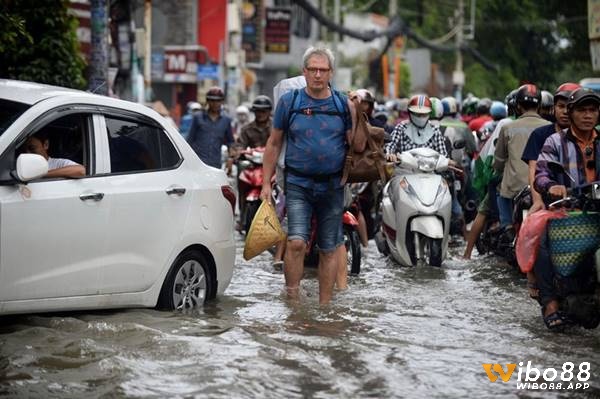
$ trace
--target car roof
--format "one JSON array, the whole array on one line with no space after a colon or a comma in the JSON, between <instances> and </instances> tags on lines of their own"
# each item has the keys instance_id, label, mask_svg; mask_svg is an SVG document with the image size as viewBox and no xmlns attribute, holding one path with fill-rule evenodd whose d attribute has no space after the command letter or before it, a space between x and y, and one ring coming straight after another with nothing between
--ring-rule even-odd
<instances>
[{"instance_id":1,"label":"car roof","mask_svg":"<svg viewBox=\"0 0 600 399\"><path fill-rule=\"evenodd\" d=\"M34 82L4 79L0 79L0 98L7 99L31 105L45 99L57 96L89 96L93 98L98 96L84 91L49 85Z\"/></svg>"}]
</instances>

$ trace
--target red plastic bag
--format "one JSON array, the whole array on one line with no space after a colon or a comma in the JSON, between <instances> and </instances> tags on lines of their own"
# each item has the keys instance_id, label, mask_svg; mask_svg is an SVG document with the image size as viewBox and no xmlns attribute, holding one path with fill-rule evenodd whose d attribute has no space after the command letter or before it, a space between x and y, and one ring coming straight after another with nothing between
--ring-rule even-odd
<instances>
[{"instance_id":1,"label":"red plastic bag","mask_svg":"<svg viewBox=\"0 0 600 399\"><path fill-rule=\"evenodd\" d=\"M534 213L527 216L520 227L519 234L516 244L516 256L521 272L526 273L532 270L539 251L540 240L546 229L548 220L562 218L567 216L566 210L562 209L557 211L543 210Z\"/></svg>"}]
</instances>

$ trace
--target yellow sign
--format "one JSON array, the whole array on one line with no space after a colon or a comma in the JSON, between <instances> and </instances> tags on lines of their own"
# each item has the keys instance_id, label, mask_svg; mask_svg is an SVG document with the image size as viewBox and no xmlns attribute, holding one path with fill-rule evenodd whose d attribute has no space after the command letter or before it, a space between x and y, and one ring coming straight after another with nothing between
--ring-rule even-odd
<instances>
[{"instance_id":1,"label":"yellow sign","mask_svg":"<svg viewBox=\"0 0 600 399\"><path fill-rule=\"evenodd\" d=\"M491 382L496 382L499 376L505 383L509 381L517 365L515 364L506 364L506 373L501 364L483 364L483 367L488 377Z\"/></svg>"}]
</instances>

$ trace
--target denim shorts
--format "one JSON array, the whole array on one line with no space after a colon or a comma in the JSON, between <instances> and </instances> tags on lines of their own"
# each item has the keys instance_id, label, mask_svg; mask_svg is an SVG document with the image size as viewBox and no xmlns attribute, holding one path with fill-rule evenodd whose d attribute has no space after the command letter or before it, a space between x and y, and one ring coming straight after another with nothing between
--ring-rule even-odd
<instances>
[{"instance_id":1,"label":"denim shorts","mask_svg":"<svg viewBox=\"0 0 600 399\"><path fill-rule=\"evenodd\" d=\"M344 191L342 187L321 192L288 183L286 190L286 204L288 220L288 240L300 239L308 243L311 235L311 218L314 212L317 223L317 234L316 243L318 248L324 252L330 252L343 243L343 238L341 226L342 222Z\"/></svg>"}]
</instances>

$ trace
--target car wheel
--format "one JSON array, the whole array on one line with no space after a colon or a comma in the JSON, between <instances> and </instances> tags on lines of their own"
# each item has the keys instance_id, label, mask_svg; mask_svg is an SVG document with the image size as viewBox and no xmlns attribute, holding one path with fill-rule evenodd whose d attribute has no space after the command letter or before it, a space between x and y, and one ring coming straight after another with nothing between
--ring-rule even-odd
<instances>
[{"instance_id":1,"label":"car wheel","mask_svg":"<svg viewBox=\"0 0 600 399\"><path fill-rule=\"evenodd\" d=\"M360 273L361 261L361 251L358 233L356 230L346 227L344 229L344 242L346 247L347 253L347 258L349 273L353 275L357 275Z\"/></svg>"},{"instance_id":2,"label":"car wheel","mask_svg":"<svg viewBox=\"0 0 600 399\"><path fill-rule=\"evenodd\" d=\"M204 256L198 250L186 250L176 260L163 286L159 299L159 308L174 310L172 309L182 310L199 308L203 306L207 298L211 298L212 293L214 289L212 285L214 280Z\"/></svg>"}]
</instances>

